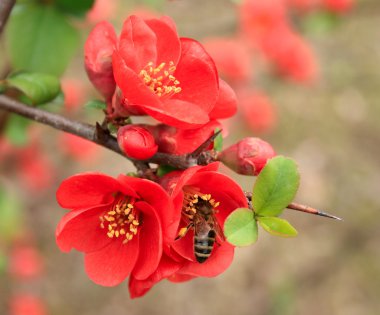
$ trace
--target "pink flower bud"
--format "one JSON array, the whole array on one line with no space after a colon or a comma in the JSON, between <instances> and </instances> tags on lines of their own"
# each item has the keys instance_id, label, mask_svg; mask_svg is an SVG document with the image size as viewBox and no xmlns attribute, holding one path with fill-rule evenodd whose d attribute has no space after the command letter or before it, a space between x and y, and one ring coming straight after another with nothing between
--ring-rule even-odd
<instances>
[{"instance_id":1,"label":"pink flower bud","mask_svg":"<svg viewBox=\"0 0 380 315\"><path fill-rule=\"evenodd\" d=\"M132 125L129 125L122 127L118 130L117 139L119 146L124 153L128 156L135 159L144 160L149 158L153 156L157 151L158 147L155 142L153 135L146 129L138 126Z\"/></svg>"},{"instance_id":2,"label":"pink flower bud","mask_svg":"<svg viewBox=\"0 0 380 315\"><path fill-rule=\"evenodd\" d=\"M85 51L85 66L89 79L99 92L107 99L111 98L115 90L116 84L113 76L112 59L112 55L117 41L117 37L112 25L106 22L101 22L93 29L86 41L84 49Z\"/></svg>"},{"instance_id":3,"label":"pink flower bud","mask_svg":"<svg viewBox=\"0 0 380 315\"><path fill-rule=\"evenodd\" d=\"M237 143L233 145L222 151L218 158L222 162L237 173L245 175L252 175L257 176L265 165L268 159L272 158L276 155L274 150L270 144L258 138L249 137L243 139Z\"/></svg>"}]
</instances>

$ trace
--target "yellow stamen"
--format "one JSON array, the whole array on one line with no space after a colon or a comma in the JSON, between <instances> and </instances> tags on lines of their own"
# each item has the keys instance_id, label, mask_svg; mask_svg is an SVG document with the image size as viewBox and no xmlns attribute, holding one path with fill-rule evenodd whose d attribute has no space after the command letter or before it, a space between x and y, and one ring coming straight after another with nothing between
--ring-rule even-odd
<instances>
[{"instance_id":1,"label":"yellow stamen","mask_svg":"<svg viewBox=\"0 0 380 315\"><path fill-rule=\"evenodd\" d=\"M168 64L164 62L154 68L153 62L149 62L145 68L140 71L139 75L140 77L153 93L160 97L169 97L173 95L181 92L181 88L179 87L180 81L176 79L174 75L176 67L173 61L170 61Z\"/></svg>"}]
</instances>

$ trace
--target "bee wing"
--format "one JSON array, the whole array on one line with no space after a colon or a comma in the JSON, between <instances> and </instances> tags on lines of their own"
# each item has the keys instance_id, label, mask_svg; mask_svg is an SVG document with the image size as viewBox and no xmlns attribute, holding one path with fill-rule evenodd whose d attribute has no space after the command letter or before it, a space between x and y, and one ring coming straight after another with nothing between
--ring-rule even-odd
<instances>
[{"instance_id":1,"label":"bee wing","mask_svg":"<svg viewBox=\"0 0 380 315\"><path fill-rule=\"evenodd\" d=\"M209 220L209 225L214 229L217 235L223 242L225 241L225 237L222 229L217 220L215 216L210 216L208 222Z\"/></svg>"}]
</instances>

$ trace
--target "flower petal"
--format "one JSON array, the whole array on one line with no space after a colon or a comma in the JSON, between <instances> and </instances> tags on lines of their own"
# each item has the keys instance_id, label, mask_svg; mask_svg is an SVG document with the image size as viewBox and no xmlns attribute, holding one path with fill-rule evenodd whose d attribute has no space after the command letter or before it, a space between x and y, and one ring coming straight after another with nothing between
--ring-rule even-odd
<instances>
[{"instance_id":1,"label":"flower petal","mask_svg":"<svg viewBox=\"0 0 380 315\"><path fill-rule=\"evenodd\" d=\"M148 278L144 280L137 280L132 274L129 280L129 289L131 298L141 297L145 294L150 290L152 286L163 279L172 275L180 269L182 265L174 261L164 254L163 254L162 258L157 268L153 274Z\"/></svg>"},{"instance_id":2,"label":"flower petal","mask_svg":"<svg viewBox=\"0 0 380 315\"><path fill-rule=\"evenodd\" d=\"M221 226L223 226L225 218L233 211L238 208L248 208L247 200L243 191L241 187L233 180L227 176L223 174L214 172L205 172L199 172L192 177L190 181L187 182L188 185L192 185L199 188L202 193L211 194L213 199L220 203L218 208L219 212L217 215L218 221Z\"/></svg>"},{"instance_id":3,"label":"flower petal","mask_svg":"<svg viewBox=\"0 0 380 315\"><path fill-rule=\"evenodd\" d=\"M197 104L207 113L211 111L214 106L218 96L218 74L214 62L204 49L200 43L194 40L186 38L181 38L181 45L182 49L181 56L174 75L179 82L180 82L181 92L174 95L171 99L177 99Z\"/></svg>"},{"instance_id":4,"label":"flower petal","mask_svg":"<svg viewBox=\"0 0 380 315\"><path fill-rule=\"evenodd\" d=\"M127 65L126 61L122 58L120 50L116 50L113 55L113 68L115 80L117 84L121 90L129 106L135 106L148 105L155 108L161 109L163 105L160 100L145 84L142 79L138 76L136 72Z\"/></svg>"},{"instance_id":5,"label":"flower petal","mask_svg":"<svg viewBox=\"0 0 380 315\"><path fill-rule=\"evenodd\" d=\"M185 282L191 280L195 278L195 276L186 275L178 273L176 273L169 277L168 276L168 280L171 282L176 283L180 283Z\"/></svg>"},{"instance_id":6,"label":"flower petal","mask_svg":"<svg viewBox=\"0 0 380 315\"><path fill-rule=\"evenodd\" d=\"M169 196L165 190L159 185L149 180L121 175L117 179L122 183L126 183L132 187L140 197L140 198L148 203L157 213L162 224L163 235L165 242L169 242L174 239L177 230L178 224L180 217L180 212L176 211L173 206L172 202Z\"/></svg>"},{"instance_id":7,"label":"flower petal","mask_svg":"<svg viewBox=\"0 0 380 315\"><path fill-rule=\"evenodd\" d=\"M183 129L191 129L200 127L208 122L209 122L208 112L206 111L200 106L190 101L188 101L171 98L171 99L164 100L163 104L160 107L155 105L145 104L144 109L146 113L159 121L171 126Z\"/></svg>"},{"instance_id":8,"label":"flower petal","mask_svg":"<svg viewBox=\"0 0 380 315\"><path fill-rule=\"evenodd\" d=\"M128 67L138 73L150 62L156 63L157 53L156 49L157 37L151 28L146 24L144 20L132 14L124 23L120 37L118 49L123 60Z\"/></svg>"},{"instance_id":9,"label":"flower petal","mask_svg":"<svg viewBox=\"0 0 380 315\"><path fill-rule=\"evenodd\" d=\"M111 239L107 237L106 232L100 226L99 216L105 211L109 210L109 205L96 207L96 208L72 211L66 214L59 223L56 230L56 243L63 252L68 252L73 248L79 251L86 252L90 252L99 250L110 243Z\"/></svg>"},{"instance_id":10,"label":"flower petal","mask_svg":"<svg viewBox=\"0 0 380 315\"><path fill-rule=\"evenodd\" d=\"M223 272L229 267L232 262L234 255L234 247L227 242L223 242L220 246L215 243L212 254L204 263L200 264L197 262L189 262L185 263L184 267L180 269L178 273L180 274L192 276L213 277L217 276Z\"/></svg>"},{"instance_id":11,"label":"flower petal","mask_svg":"<svg viewBox=\"0 0 380 315\"><path fill-rule=\"evenodd\" d=\"M132 273L135 278L141 280L148 278L156 269L162 256L162 232L160 219L154 208L147 203L141 201L136 203L135 204L135 208L143 213L143 222L139 232L138 232L140 248L137 261Z\"/></svg>"},{"instance_id":12,"label":"flower petal","mask_svg":"<svg viewBox=\"0 0 380 315\"><path fill-rule=\"evenodd\" d=\"M139 245L138 238L134 237L131 241L126 244L122 243L121 239L114 240L106 247L98 251L85 254L85 269L87 274L91 280L100 285L107 286L115 286L119 284L127 277L128 277L136 263L139 251Z\"/></svg>"},{"instance_id":13,"label":"flower petal","mask_svg":"<svg viewBox=\"0 0 380 315\"><path fill-rule=\"evenodd\" d=\"M221 119L228 118L234 115L237 111L237 97L233 89L224 81L220 79L219 82L219 95L215 106L209 114L210 119Z\"/></svg>"},{"instance_id":14,"label":"flower petal","mask_svg":"<svg viewBox=\"0 0 380 315\"><path fill-rule=\"evenodd\" d=\"M155 33L156 37L156 42L157 58L155 61L156 65L159 65L163 62L169 63L168 62L172 61L177 65L181 50L180 41L176 30L172 28L173 20L170 24L169 20L172 20L168 17L164 17L167 19L154 19L146 20L145 22L151 29Z\"/></svg>"},{"instance_id":15,"label":"flower petal","mask_svg":"<svg viewBox=\"0 0 380 315\"><path fill-rule=\"evenodd\" d=\"M115 178L99 173L86 173L72 176L62 182L58 189L56 194L57 200L61 207L69 209L91 208L100 204L109 204L114 198L112 193L121 191L121 186ZM133 190L129 192L133 195Z\"/></svg>"}]
</instances>

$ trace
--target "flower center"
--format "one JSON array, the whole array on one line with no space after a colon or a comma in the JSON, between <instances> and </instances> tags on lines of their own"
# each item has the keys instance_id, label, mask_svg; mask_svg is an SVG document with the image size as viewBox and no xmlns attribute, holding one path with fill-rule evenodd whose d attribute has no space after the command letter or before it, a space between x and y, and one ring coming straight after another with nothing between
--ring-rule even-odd
<instances>
[{"instance_id":1,"label":"flower center","mask_svg":"<svg viewBox=\"0 0 380 315\"><path fill-rule=\"evenodd\" d=\"M211 194L203 194L198 191L194 188L187 188L183 191L185 192L184 197L182 212L184 215L193 220L194 215L198 213L200 215L207 217L217 212L216 208L219 206L220 202L217 202L213 199Z\"/></svg>"},{"instance_id":2,"label":"flower center","mask_svg":"<svg viewBox=\"0 0 380 315\"><path fill-rule=\"evenodd\" d=\"M106 230L106 233L109 238L124 238L123 243L124 244L133 239L134 235L137 234L140 223L138 216L134 207L134 201L128 202L124 199L118 199L113 205L112 209L99 217L100 221L100 227Z\"/></svg>"},{"instance_id":3,"label":"flower center","mask_svg":"<svg viewBox=\"0 0 380 315\"><path fill-rule=\"evenodd\" d=\"M168 64L164 62L158 66L154 68L153 62L149 62L145 68L140 71L139 76L143 79L144 83L148 86L153 93L160 97L169 97L177 93L181 92L181 87L179 87L180 82L174 77L173 73L175 72L176 68L173 61L170 61Z\"/></svg>"}]
</instances>

